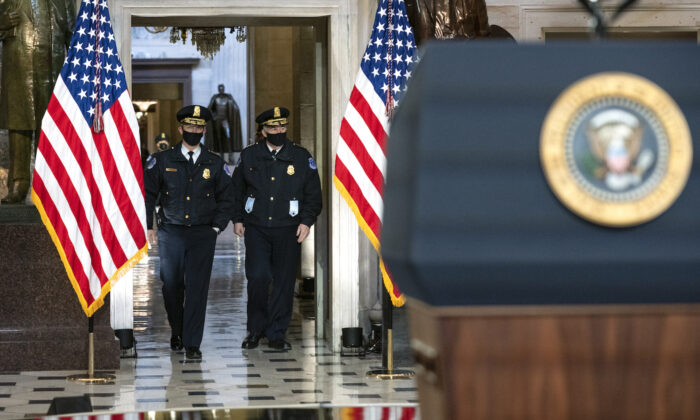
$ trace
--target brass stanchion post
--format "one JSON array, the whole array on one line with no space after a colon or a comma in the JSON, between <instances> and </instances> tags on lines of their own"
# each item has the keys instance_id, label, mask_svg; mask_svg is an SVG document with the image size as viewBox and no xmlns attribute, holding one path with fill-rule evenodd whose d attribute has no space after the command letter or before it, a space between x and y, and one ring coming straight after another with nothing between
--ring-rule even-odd
<instances>
[{"instance_id":1,"label":"brass stanchion post","mask_svg":"<svg viewBox=\"0 0 700 420\"><path fill-rule=\"evenodd\" d=\"M89 333L88 340L88 374L83 374L71 375L66 378L70 381L79 382L87 384L114 384L116 378L114 375L99 373L95 374L94 369L94 321L93 316L90 316L88 320L88 327Z\"/></svg>"},{"instance_id":2,"label":"brass stanchion post","mask_svg":"<svg viewBox=\"0 0 700 420\"><path fill-rule=\"evenodd\" d=\"M393 319L392 315L393 305L388 292L382 283L382 301L383 323L383 333L382 354L383 358L382 369L368 371L366 376L382 379L406 379L414 376L414 372L409 370L394 370L393 351Z\"/></svg>"}]
</instances>

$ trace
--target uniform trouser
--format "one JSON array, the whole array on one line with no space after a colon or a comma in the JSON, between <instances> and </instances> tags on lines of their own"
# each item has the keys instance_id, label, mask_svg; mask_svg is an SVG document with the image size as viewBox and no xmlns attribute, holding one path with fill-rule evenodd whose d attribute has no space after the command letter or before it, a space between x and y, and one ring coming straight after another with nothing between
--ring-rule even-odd
<instances>
[{"instance_id":1,"label":"uniform trouser","mask_svg":"<svg viewBox=\"0 0 700 420\"><path fill-rule=\"evenodd\" d=\"M248 331L252 333L264 333L269 340L283 340L292 315L293 296L296 274L300 256L300 245L297 241L296 233L298 226L275 228L267 228L248 225L245 231L247 292L248 296L247 310L248 318Z\"/></svg>"},{"instance_id":2,"label":"uniform trouser","mask_svg":"<svg viewBox=\"0 0 700 420\"><path fill-rule=\"evenodd\" d=\"M202 339L206 310L207 299L217 234L211 226L195 226L189 227L177 225L163 224L158 231L158 240L160 259L160 275L163 282L163 293L166 311L173 335L182 336L184 347L199 347Z\"/></svg>"}]
</instances>

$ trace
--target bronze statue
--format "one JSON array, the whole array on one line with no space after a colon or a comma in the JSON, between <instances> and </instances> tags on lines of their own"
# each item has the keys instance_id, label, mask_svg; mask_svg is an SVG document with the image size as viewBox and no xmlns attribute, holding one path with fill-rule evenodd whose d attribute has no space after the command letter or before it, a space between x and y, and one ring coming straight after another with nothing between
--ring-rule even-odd
<instances>
[{"instance_id":1,"label":"bronze statue","mask_svg":"<svg viewBox=\"0 0 700 420\"><path fill-rule=\"evenodd\" d=\"M38 140L43 115L47 108L54 85L63 65L66 52L69 47L75 20L75 2L71 0L0 0L0 41L2 41L2 72L0 96L0 128L9 129L9 149L10 161L8 175L8 194L1 203L19 203L24 201L29 188L32 139Z\"/></svg>"},{"instance_id":2,"label":"bronze statue","mask_svg":"<svg viewBox=\"0 0 700 420\"><path fill-rule=\"evenodd\" d=\"M447 39L500 38L515 39L505 29L496 25L489 25L485 0L406 0L407 14L414 31L416 42L419 46L423 41L430 39Z\"/></svg>"},{"instance_id":3,"label":"bronze statue","mask_svg":"<svg viewBox=\"0 0 700 420\"><path fill-rule=\"evenodd\" d=\"M211 122L211 129L207 131L207 145L210 150L220 153L227 153L240 152L243 146L242 141L240 109L233 98L230 94L224 92L224 84L218 85L218 93L213 96L208 107L213 114L213 118Z\"/></svg>"}]
</instances>

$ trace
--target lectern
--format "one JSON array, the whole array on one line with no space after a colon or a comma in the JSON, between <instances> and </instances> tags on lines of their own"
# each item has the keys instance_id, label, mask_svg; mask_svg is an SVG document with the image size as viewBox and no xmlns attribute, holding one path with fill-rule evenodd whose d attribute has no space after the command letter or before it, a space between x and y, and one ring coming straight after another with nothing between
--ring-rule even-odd
<instances>
[{"instance_id":1,"label":"lectern","mask_svg":"<svg viewBox=\"0 0 700 420\"><path fill-rule=\"evenodd\" d=\"M570 43L521 46L469 41L428 44L393 121L388 143L382 254L399 286L407 295L422 417L433 419L700 419L700 172L693 157L700 140L700 48L693 44Z\"/></svg>"}]
</instances>

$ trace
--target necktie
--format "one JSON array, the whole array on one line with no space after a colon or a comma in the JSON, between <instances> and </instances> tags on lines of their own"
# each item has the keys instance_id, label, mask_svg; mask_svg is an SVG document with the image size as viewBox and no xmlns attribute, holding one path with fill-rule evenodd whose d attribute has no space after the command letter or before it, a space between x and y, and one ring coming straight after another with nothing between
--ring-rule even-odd
<instances>
[{"instance_id":1,"label":"necktie","mask_svg":"<svg viewBox=\"0 0 700 420\"><path fill-rule=\"evenodd\" d=\"M193 156L194 152L193 151L189 151L188 153L189 157L189 161L188 159L189 165L190 167L194 167L194 163Z\"/></svg>"}]
</instances>

